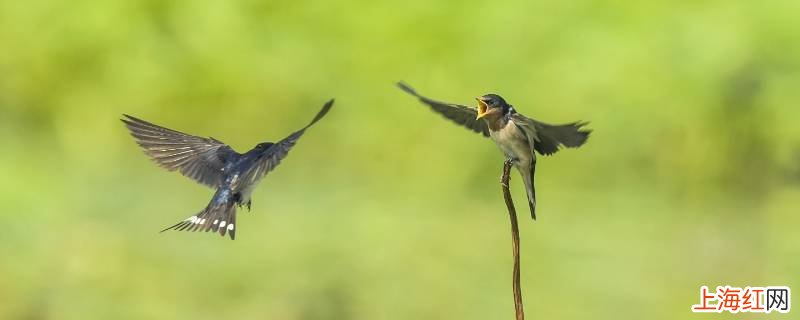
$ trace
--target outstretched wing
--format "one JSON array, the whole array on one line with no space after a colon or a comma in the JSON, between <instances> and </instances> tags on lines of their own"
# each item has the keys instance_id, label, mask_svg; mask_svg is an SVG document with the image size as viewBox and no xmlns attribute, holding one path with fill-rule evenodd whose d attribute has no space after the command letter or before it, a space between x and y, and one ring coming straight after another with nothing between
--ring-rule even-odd
<instances>
[{"instance_id":1,"label":"outstretched wing","mask_svg":"<svg viewBox=\"0 0 800 320\"><path fill-rule=\"evenodd\" d=\"M528 118L518 113L512 114L512 120L516 125L524 130L529 139L533 139L532 143L536 151L543 155L550 155L557 152L561 147L574 148L578 147L585 143L592 131L581 128L589 123L587 122L576 122L560 125L552 125Z\"/></svg>"},{"instance_id":2,"label":"outstretched wing","mask_svg":"<svg viewBox=\"0 0 800 320\"><path fill-rule=\"evenodd\" d=\"M477 119L477 109L461 105L442 102L430 99L419 94L412 88L404 83L400 82L397 84L400 89L416 97L422 102L430 106L432 110L439 113L448 119L477 133L482 133L485 137L489 137L489 130L486 122Z\"/></svg>"},{"instance_id":3,"label":"outstretched wing","mask_svg":"<svg viewBox=\"0 0 800 320\"><path fill-rule=\"evenodd\" d=\"M264 177L268 173L277 167L281 160L286 157L289 151L296 143L306 130L326 115L335 101L332 99L326 103L314 118L308 125L297 131L261 152L250 170L245 173L240 181L246 184L254 184Z\"/></svg>"},{"instance_id":4,"label":"outstretched wing","mask_svg":"<svg viewBox=\"0 0 800 320\"><path fill-rule=\"evenodd\" d=\"M210 187L216 187L221 184L223 174L222 170L226 163L240 155L220 141L212 138L204 138L190 135L156 125L128 115L122 115L126 118L122 119L139 146L160 166L170 171L179 171L185 176Z\"/></svg>"}]
</instances>

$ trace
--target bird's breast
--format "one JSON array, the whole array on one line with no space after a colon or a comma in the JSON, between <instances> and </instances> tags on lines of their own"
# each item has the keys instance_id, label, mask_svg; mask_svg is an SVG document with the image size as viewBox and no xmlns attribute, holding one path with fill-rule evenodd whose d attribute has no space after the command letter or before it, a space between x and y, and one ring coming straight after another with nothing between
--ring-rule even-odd
<instances>
[{"instance_id":1,"label":"bird's breast","mask_svg":"<svg viewBox=\"0 0 800 320\"><path fill-rule=\"evenodd\" d=\"M490 130L490 137L507 157L515 160L515 165L525 165L529 164L533 156L532 151L527 138L521 130L512 122L508 122L505 126L497 130Z\"/></svg>"}]
</instances>

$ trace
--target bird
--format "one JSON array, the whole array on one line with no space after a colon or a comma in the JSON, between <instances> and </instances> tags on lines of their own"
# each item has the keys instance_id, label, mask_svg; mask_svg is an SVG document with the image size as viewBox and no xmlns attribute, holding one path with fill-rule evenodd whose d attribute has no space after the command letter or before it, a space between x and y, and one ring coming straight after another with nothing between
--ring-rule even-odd
<instances>
[{"instance_id":1,"label":"bird","mask_svg":"<svg viewBox=\"0 0 800 320\"><path fill-rule=\"evenodd\" d=\"M436 112L455 123L491 139L520 173L525 186L532 220L536 220L536 199L534 183L534 175L536 167L536 153L546 156L552 155L563 147L576 148L584 144L593 130L582 129L589 123L580 121L558 125L548 124L522 115L500 95L492 93L477 97L477 108L439 101L421 95L413 88L402 82L398 82L397 86L404 91L413 96Z\"/></svg>"},{"instance_id":2,"label":"bird","mask_svg":"<svg viewBox=\"0 0 800 320\"><path fill-rule=\"evenodd\" d=\"M308 128L324 117L331 108L335 100L328 100L309 124L276 143L268 142L259 143L252 149L244 153L238 153L221 141L211 137L207 138L191 135L154 124L126 114L120 119L128 129L136 142L152 160L160 166L170 171L178 171L183 175L216 190L208 205L201 211L161 231L173 230L199 231L214 231L224 237L227 233L233 241L238 225L236 221L236 209L246 206L249 212L252 204L251 194L256 185L271 171L276 168Z\"/></svg>"}]
</instances>

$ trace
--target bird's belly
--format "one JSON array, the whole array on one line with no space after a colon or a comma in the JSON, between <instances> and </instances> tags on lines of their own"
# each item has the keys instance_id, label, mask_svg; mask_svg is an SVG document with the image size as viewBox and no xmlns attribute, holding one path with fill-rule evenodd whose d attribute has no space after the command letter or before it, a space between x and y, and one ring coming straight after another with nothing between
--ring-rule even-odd
<instances>
[{"instance_id":1,"label":"bird's belly","mask_svg":"<svg viewBox=\"0 0 800 320\"><path fill-rule=\"evenodd\" d=\"M501 129L494 131L490 131L490 136L508 159L513 159L516 166L520 166L527 167L532 160L533 154L527 138L521 132L513 123L510 123Z\"/></svg>"}]
</instances>

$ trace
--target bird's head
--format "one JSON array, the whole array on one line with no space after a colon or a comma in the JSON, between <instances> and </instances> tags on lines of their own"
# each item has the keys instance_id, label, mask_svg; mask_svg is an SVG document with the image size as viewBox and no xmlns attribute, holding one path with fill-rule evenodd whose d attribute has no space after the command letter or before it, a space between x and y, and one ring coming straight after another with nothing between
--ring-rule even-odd
<instances>
[{"instance_id":1,"label":"bird's head","mask_svg":"<svg viewBox=\"0 0 800 320\"><path fill-rule=\"evenodd\" d=\"M492 119L497 118L506 114L510 107L503 98L496 94L486 94L475 99L478 101L478 112L477 119L485 118Z\"/></svg>"},{"instance_id":2,"label":"bird's head","mask_svg":"<svg viewBox=\"0 0 800 320\"><path fill-rule=\"evenodd\" d=\"M264 142L262 143L258 143L260 144L256 145L254 149L259 150L265 150L272 146L274 144L270 142Z\"/></svg>"}]
</instances>

